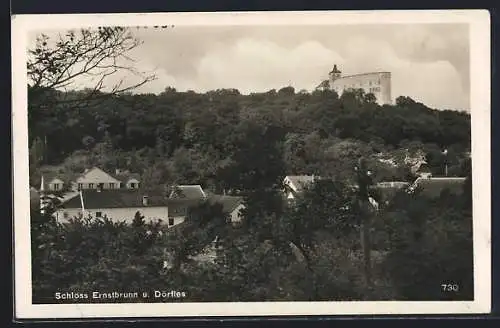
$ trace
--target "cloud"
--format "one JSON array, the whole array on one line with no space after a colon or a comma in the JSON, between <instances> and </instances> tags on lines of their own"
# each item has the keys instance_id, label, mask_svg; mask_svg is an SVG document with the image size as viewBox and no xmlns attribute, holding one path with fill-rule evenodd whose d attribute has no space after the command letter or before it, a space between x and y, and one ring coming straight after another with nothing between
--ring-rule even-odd
<instances>
[{"instance_id":1,"label":"cloud","mask_svg":"<svg viewBox=\"0 0 500 328\"><path fill-rule=\"evenodd\" d=\"M278 89L285 86L292 86L298 89L312 89L320 83L321 77L328 73L332 62L342 61L341 57L332 50L327 49L317 42L305 42L290 50L271 42L253 39L242 39L231 45L221 48L207 54L199 61L197 68L198 78L196 82L198 88L205 90L213 88L237 88L244 93L269 90L274 88Z\"/></svg>"},{"instance_id":2,"label":"cloud","mask_svg":"<svg viewBox=\"0 0 500 328\"><path fill-rule=\"evenodd\" d=\"M303 89L311 90L326 78L333 65L338 64L345 75L375 71L390 71L392 75L392 94L394 99L400 95L409 96L431 107L469 109L469 41L467 25L447 24L387 25L358 25L334 26L274 26L188 27L160 30L133 30L137 37L144 41L140 48L134 50L132 57L138 59L134 67L140 71L155 71L158 79L140 88L136 92L159 93L169 86L182 90L206 91L219 88L236 88L244 93L266 91L291 85L298 90ZM113 78L108 84L112 84L123 77L130 83L137 78L124 74Z\"/></svg>"}]
</instances>

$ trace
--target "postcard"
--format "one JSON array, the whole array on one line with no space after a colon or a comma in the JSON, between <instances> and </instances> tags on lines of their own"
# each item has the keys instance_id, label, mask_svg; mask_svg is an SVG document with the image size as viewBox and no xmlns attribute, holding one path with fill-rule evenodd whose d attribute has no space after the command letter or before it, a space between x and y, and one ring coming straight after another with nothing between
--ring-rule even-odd
<instances>
[{"instance_id":1,"label":"postcard","mask_svg":"<svg viewBox=\"0 0 500 328\"><path fill-rule=\"evenodd\" d=\"M436 11L348 11L22 15L12 16L12 31L15 315L17 319L58 319L172 317L209 317L336 315L488 314L491 306L490 73L490 19L487 10L440 10Z\"/></svg>"}]
</instances>

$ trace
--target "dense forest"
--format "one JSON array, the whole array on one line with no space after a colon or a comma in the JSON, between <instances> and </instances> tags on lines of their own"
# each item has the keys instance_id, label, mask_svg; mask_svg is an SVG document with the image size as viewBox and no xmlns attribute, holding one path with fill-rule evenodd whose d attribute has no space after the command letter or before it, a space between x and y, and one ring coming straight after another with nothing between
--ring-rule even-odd
<instances>
[{"instance_id":1,"label":"dense forest","mask_svg":"<svg viewBox=\"0 0 500 328\"><path fill-rule=\"evenodd\" d=\"M71 224L61 225L48 216L32 213L34 302L55 302L54 291L128 291L181 290L187 292L187 301L332 300L448 300L471 299L473 294L471 189L470 184L470 116L464 113L431 109L408 98L400 97L393 106L379 106L361 92L344 93L340 98L332 91L299 92L287 87L260 94L242 95L236 90L219 90L207 93L179 92L171 88L159 95L122 95L95 99L83 108L72 108L59 101L55 107L31 106L29 111L32 180L45 170L54 170L71 175L95 164L105 169L126 168L142 174L144 185L152 188L177 182L200 183L209 190L244 191L246 206L243 225L236 229L226 223L225 214L216 206L202 204L181 229L164 231L161 225L145 222L138 213L133 225L128 226L115 220L76 218ZM444 192L436 199L417 190L414 194L396 193L390 202L374 213L367 205L366 196L350 188L351 182L363 182L357 170L360 158L364 159L364 170L374 171L366 185L383 180L406 180L414 178L400 159L408 152L423 150L434 175L443 175L443 164L449 165L449 175L468 176L463 192L457 195ZM293 207L284 206L278 187L286 174L315 174L323 176ZM214 264L193 260L216 236L220 244ZM368 262L361 232L367 224L370 237ZM388 156L400 164L394 167L376 160ZM441 284L457 285L458 291L443 292ZM164 268L165 258L173 258L174 267ZM178 299L152 299L136 301L183 301Z\"/></svg>"},{"instance_id":2,"label":"dense forest","mask_svg":"<svg viewBox=\"0 0 500 328\"><path fill-rule=\"evenodd\" d=\"M245 175L269 165L263 158L274 147L276 172L283 175L313 174L327 177L350 177L355 161L362 155L373 161L378 155L400 160L405 150L414 151L423 150L432 173L444 176L444 164L448 164L450 176L464 176L463 165L470 147L470 118L469 114L448 110L433 110L406 97L399 97L394 105L378 106L370 96L363 94L362 90L343 94L340 98L334 91L296 92L291 86L275 91L243 95L236 90L218 90L205 93L179 92L169 87L160 95L147 94L111 96L94 99L81 107L73 107L62 101L54 101L55 106L48 106L46 98L42 99L43 105L31 104L29 112L29 138L31 146L31 170L34 184L39 178L39 168L43 166L70 174L82 172L85 167L96 165L106 170L125 168L143 175L143 181L153 181L157 184L188 183L201 183L206 189L244 189L248 187ZM378 180L404 180L406 173L375 160L372 165ZM64 97L54 91L48 98ZM443 148L448 150L447 157L442 154ZM65 93L64 99L71 98L71 94Z\"/></svg>"}]
</instances>

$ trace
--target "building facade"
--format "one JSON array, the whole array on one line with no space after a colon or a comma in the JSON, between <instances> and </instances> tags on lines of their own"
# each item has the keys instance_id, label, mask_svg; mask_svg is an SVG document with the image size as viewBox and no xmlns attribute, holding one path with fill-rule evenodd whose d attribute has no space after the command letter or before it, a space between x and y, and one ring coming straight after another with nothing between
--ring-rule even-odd
<instances>
[{"instance_id":1,"label":"building facade","mask_svg":"<svg viewBox=\"0 0 500 328\"><path fill-rule=\"evenodd\" d=\"M366 94L371 93L376 97L377 103L381 105L388 104L388 105L392 104L391 85L391 72L374 72L350 75L343 76L341 72L335 64L333 69L329 74L329 82L330 88L336 91L339 96L346 90L351 90L362 89Z\"/></svg>"},{"instance_id":2,"label":"building facade","mask_svg":"<svg viewBox=\"0 0 500 328\"><path fill-rule=\"evenodd\" d=\"M72 218L81 216L86 217L102 218L106 217L114 221L122 221L128 223L132 222L137 212L144 216L145 221L156 221L160 220L165 223L170 227L178 224L183 221L181 218L170 220L168 200L160 195L149 195L143 194L136 190L111 190L83 190L77 195L63 203L61 207L56 211L55 216L58 221L64 222Z\"/></svg>"},{"instance_id":3,"label":"building facade","mask_svg":"<svg viewBox=\"0 0 500 328\"><path fill-rule=\"evenodd\" d=\"M126 172L116 171L114 176L94 166L93 168L86 171L76 179L75 183L78 190L95 189L138 189L140 185L139 176L138 174L133 174Z\"/></svg>"}]
</instances>

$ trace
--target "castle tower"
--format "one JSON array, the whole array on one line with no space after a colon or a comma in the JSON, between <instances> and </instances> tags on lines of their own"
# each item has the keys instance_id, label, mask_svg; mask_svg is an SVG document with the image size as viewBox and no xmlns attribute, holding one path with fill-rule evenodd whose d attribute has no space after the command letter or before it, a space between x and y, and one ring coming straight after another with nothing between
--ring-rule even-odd
<instances>
[{"instance_id":1,"label":"castle tower","mask_svg":"<svg viewBox=\"0 0 500 328\"><path fill-rule=\"evenodd\" d=\"M342 72L338 69L336 64L335 64L332 70L329 74L330 82L331 83L336 80L342 77L341 73Z\"/></svg>"}]
</instances>

